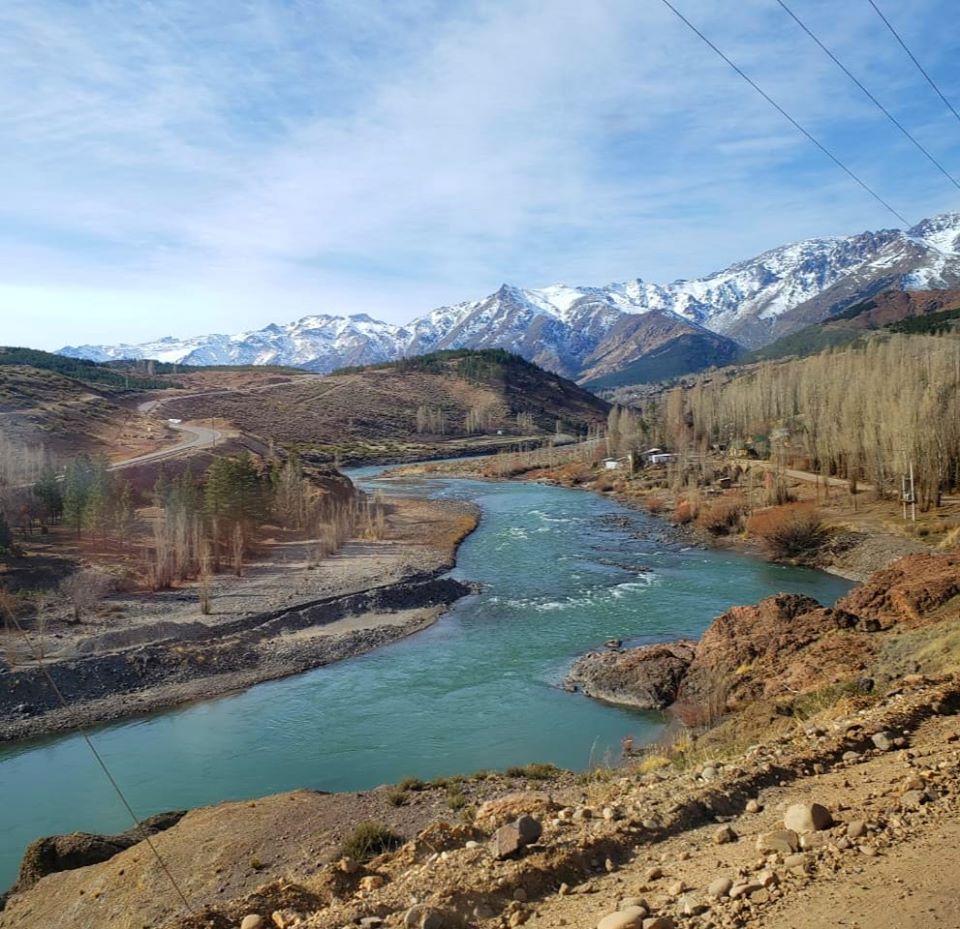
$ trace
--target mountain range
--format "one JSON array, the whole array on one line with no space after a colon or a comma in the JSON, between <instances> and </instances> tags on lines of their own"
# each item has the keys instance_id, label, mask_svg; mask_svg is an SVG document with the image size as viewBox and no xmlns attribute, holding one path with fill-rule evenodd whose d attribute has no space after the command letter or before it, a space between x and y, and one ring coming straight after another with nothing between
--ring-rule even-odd
<instances>
[{"instance_id":1,"label":"mountain range","mask_svg":"<svg viewBox=\"0 0 960 929\"><path fill-rule=\"evenodd\" d=\"M560 284L532 290L506 284L488 297L437 308L401 327L365 315L312 315L284 325L273 324L257 331L183 339L168 337L142 344L66 346L59 354L98 361L147 358L190 365L289 365L324 373L346 366L377 363L449 348L506 348L556 373L588 384L607 385L657 379L730 362L746 349L756 349L828 318L881 291L934 289L960 286L960 213L947 213L923 221L908 230L884 230L848 236L810 239L777 248L704 277L661 285L638 279L602 287L573 287Z\"/></svg>"}]
</instances>

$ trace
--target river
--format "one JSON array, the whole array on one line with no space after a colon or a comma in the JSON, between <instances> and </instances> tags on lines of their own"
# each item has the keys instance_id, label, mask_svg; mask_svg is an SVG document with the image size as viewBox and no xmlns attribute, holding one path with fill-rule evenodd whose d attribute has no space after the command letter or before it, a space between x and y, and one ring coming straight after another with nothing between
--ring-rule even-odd
<instances>
[{"instance_id":1,"label":"river","mask_svg":"<svg viewBox=\"0 0 960 929\"><path fill-rule=\"evenodd\" d=\"M632 644L700 634L714 617L733 604L750 603L779 591L804 592L830 604L851 585L823 572L773 565L745 555L678 544L658 520L593 493L535 484L446 480L383 482L392 491L474 500L483 509L480 527L462 546L455 574L483 585L482 593L461 600L431 629L369 654L284 680L261 684L243 693L98 728L91 737L139 815L304 787L328 790L358 790L416 775L422 778L540 761L580 770L616 757L622 737L630 733L638 741L654 736L662 722L658 715L611 707L559 688L566 669L576 656L614 636ZM122 832L132 824L80 736L68 735L0 748L0 888L12 882L25 845L37 836L73 831ZM369 482L376 474L365 469L354 474Z\"/></svg>"}]
</instances>

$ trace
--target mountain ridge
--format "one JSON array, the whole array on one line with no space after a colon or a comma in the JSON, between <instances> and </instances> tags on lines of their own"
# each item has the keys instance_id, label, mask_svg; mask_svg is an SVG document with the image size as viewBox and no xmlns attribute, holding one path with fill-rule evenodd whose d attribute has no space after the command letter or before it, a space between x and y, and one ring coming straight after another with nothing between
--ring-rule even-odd
<instances>
[{"instance_id":1,"label":"mountain ridge","mask_svg":"<svg viewBox=\"0 0 960 929\"><path fill-rule=\"evenodd\" d=\"M485 298L438 307L401 326L381 321L363 312L346 316L311 314L296 321L232 335L215 334L180 340L171 336L140 344L65 346L59 354L98 361L144 357L190 365L231 364L283 364L327 374L340 367L377 363L449 348L505 348L563 376L583 381L596 380L629 367L636 368L650 352L662 353L667 342L682 339L696 350L682 353L686 363L701 367L730 362L736 346L757 349L886 289L919 290L960 286L960 212L929 217L905 231L888 229L851 235L813 238L780 246L702 277L658 284L636 279L602 287L556 284L534 289L505 284ZM647 326L636 324L637 317L649 317Z\"/></svg>"}]
</instances>

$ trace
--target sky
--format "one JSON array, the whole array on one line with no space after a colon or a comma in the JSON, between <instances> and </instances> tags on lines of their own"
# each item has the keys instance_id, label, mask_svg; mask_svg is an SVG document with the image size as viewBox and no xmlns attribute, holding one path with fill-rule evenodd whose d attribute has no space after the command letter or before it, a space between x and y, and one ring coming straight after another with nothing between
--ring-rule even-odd
<instances>
[{"instance_id":1,"label":"sky","mask_svg":"<svg viewBox=\"0 0 960 929\"><path fill-rule=\"evenodd\" d=\"M893 227L900 224L800 135L657 0L5 0L0 7L0 343L55 349L67 344L136 342L163 336L242 331L315 313L366 313L399 324L443 304L483 297L503 283L597 285L639 277L658 282L695 277L796 239ZM911 221L960 207L960 193L895 130L773 0L674 0L675 4L771 95ZM791 0L791 6L834 52L947 167L960 175L960 125L927 85L865 0ZM960 58L953 0L877 1L946 94L960 107Z\"/></svg>"}]
</instances>

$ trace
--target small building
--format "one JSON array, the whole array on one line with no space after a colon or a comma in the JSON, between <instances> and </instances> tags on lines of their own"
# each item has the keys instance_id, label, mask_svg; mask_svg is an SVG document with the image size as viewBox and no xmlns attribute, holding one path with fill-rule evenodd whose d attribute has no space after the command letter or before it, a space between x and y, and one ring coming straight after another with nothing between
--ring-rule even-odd
<instances>
[{"instance_id":1,"label":"small building","mask_svg":"<svg viewBox=\"0 0 960 929\"><path fill-rule=\"evenodd\" d=\"M621 459L615 458L606 458L602 460L602 466L604 470L617 470L623 467Z\"/></svg>"},{"instance_id":2,"label":"small building","mask_svg":"<svg viewBox=\"0 0 960 929\"><path fill-rule=\"evenodd\" d=\"M664 450L658 447L653 447L640 453L641 457L647 465L656 466L671 463L675 460L675 455Z\"/></svg>"}]
</instances>

